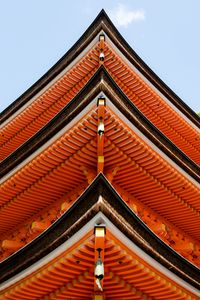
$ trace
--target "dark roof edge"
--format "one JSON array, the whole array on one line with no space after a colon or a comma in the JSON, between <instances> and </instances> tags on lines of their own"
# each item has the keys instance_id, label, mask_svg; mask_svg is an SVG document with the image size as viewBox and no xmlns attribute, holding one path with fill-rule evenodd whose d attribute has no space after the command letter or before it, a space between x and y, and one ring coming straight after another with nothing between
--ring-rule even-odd
<instances>
[{"instance_id":1,"label":"dark roof edge","mask_svg":"<svg viewBox=\"0 0 200 300\"><path fill-rule=\"evenodd\" d=\"M105 70L105 74L106 80L110 85L105 91L108 95L114 101L117 108L125 115L127 119L141 131L144 135L148 137L151 142L152 142L160 149L170 158L178 165L196 180L200 183L200 166L199 166L183 152L166 136L152 123L146 117L129 99L118 86L107 71ZM116 101L116 95L118 95L121 101ZM113 89L115 95L111 93ZM120 105L123 101L124 106Z\"/></svg>"},{"instance_id":2,"label":"dark roof edge","mask_svg":"<svg viewBox=\"0 0 200 300\"><path fill-rule=\"evenodd\" d=\"M51 68L38 80L19 97L17 99L1 112L0 124L7 120L13 114L24 105L33 97L39 92L50 82L72 62L84 49L93 39L98 33L101 29L101 26L100 26L103 15L105 18L105 12L106 11L102 10L91 24L77 41Z\"/></svg>"},{"instance_id":3,"label":"dark roof edge","mask_svg":"<svg viewBox=\"0 0 200 300\"><path fill-rule=\"evenodd\" d=\"M43 145L60 130L65 126L86 107L95 96L102 91L113 101L116 106L126 117L130 121L160 149L178 165L196 180L200 182L200 167L196 164L178 148L153 125L134 105L118 87L112 78L105 69L104 67L98 68L98 70L84 87L55 117L33 136L9 156L4 161L0 163L1 168L0 177L5 175L40 147ZM121 101L117 101L114 92L120 100Z\"/></svg>"},{"instance_id":4,"label":"dark roof edge","mask_svg":"<svg viewBox=\"0 0 200 300\"><path fill-rule=\"evenodd\" d=\"M79 114L96 95L101 92L100 85L100 80L102 72L102 68L99 68L93 76L88 82L70 102L42 128L28 140L7 157L7 158L0 163L0 177L4 176L8 172L20 163L26 158L43 145L58 132Z\"/></svg>"},{"instance_id":5,"label":"dark roof edge","mask_svg":"<svg viewBox=\"0 0 200 300\"><path fill-rule=\"evenodd\" d=\"M148 66L126 41L114 25L106 13L104 11L103 17L105 21L106 26L103 25L103 28L117 48L121 51L124 55L143 75L175 106L189 119L200 129L200 119L197 113L192 110L182 99L165 84L163 80L161 80L157 74Z\"/></svg>"},{"instance_id":6,"label":"dark roof edge","mask_svg":"<svg viewBox=\"0 0 200 300\"><path fill-rule=\"evenodd\" d=\"M178 276L195 287L200 289L200 270L193 265L178 254L156 236L134 213L124 202L101 173L88 188L78 199L68 211L60 218L46 231L26 246L1 263L0 268L0 282L7 280L30 266L55 249L71 237L77 232L86 224L100 211L126 236L134 243L138 246L145 252ZM103 198L103 200L98 199L100 194Z\"/></svg>"},{"instance_id":7,"label":"dark roof edge","mask_svg":"<svg viewBox=\"0 0 200 300\"><path fill-rule=\"evenodd\" d=\"M130 46L116 28L104 10L102 10L88 28L79 39L66 53L55 65L51 68L35 83L17 99L1 113L1 123L5 121L8 118L28 101L44 87L68 65L73 61L76 56L80 54L83 49L87 46L98 33L102 29L106 32L112 41L132 64L166 97L185 115L198 127L200 128L200 123L199 116L182 100L154 73L151 69L137 54Z\"/></svg>"}]
</instances>

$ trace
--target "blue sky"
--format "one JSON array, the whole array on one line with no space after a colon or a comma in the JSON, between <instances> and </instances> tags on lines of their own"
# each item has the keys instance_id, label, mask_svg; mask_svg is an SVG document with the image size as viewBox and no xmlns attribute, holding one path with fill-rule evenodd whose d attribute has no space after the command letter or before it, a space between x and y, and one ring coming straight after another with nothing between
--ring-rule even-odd
<instances>
[{"instance_id":1,"label":"blue sky","mask_svg":"<svg viewBox=\"0 0 200 300\"><path fill-rule=\"evenodd\" d=\"M77 0L73 1L63 0L8 0L1 1L0 20L0 36L1 40L0 55L0 112L17 98L49 69L76 41L91 23L102 8L110 15L121 33L135 51L174 92L195 111L200 111L200 95L199 91L200 79L200 0L172 0L164 1L160 0L104 1Z\"/></svg>"}]
</instances>

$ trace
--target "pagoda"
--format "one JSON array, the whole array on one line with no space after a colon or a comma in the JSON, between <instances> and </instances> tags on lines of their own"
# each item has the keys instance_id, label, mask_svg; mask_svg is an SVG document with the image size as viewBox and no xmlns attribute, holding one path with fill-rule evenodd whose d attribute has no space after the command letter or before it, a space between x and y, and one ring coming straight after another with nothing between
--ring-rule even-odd
<instances>
[{"instance_id":1,"label":"pagoda","mask_svg":"<svg viewBox=\"0 0 200 300\"><path fill-rule=\"evenodd\" d=\"M145 300L189 300L200 299L200 121L199 117L150 69L126 42L109 19L103 9L86 31L68 52L40 79L6 109L1 113L0 168L1 175L0 216L0 299L13 300L57 299L78 300L90 299L97 300Z\"/></svg>"}]
</instances>

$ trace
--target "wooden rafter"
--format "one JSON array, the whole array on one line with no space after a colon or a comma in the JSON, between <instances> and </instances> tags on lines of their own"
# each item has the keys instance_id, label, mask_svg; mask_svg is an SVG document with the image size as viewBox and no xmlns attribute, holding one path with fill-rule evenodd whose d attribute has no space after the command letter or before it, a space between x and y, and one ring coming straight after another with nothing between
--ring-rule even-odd
<instances>
[{"instance_id":1,"label":"wooden rafter","mask_svg":"<svg viewBox=\"0 0 200 300\"><path fill-rule=\"evenodd\" d=\"M16 299L16 298L33 300L37 297L44 300L51 299L67 299L72 296L75 299L100 299L123 299L127 300L132 299L144 299L148 300L155 299L160 299L171 300L169 299L177 300L191 297L193 300L197 299L194 295L178 285L171 279L160 273L158 274L154 267L145 263L130 249L125 246L107 228L106 238L104 243L104 237L97 234L96 238L90 233L77 244L67 250L60 256L27 278L23 279L1 293L0 299ZM92 279L94 275L94 254L97 247L103 247L102 259L105 264L105 274L103 291L101 294L92 290Z\"/></svg>"}]
</instances>

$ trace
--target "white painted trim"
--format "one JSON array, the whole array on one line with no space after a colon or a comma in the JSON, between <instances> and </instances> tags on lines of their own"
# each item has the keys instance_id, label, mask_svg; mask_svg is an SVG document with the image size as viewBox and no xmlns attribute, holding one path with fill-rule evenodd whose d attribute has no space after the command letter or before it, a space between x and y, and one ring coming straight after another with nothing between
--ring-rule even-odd
<instances>
[{"instance_id":1,"label":"white painted trim","mask_svg":"<svg viewBox=\"0 0 200 300\"><path fill-rule=\"evenodd\" d=\"M139 257L171 280L172 280L187 290L200 297L200 292L195 288L191 285L173 273L154 259L142 250L125 236L102 212L99 212L83 227L67 241L65 242L53 251L46 256L15 276L1 284L0 289L1 291L26 277L60 255L70 247L77 242L91 230L93 229L96 224L100 222L105 224L107 229L115 236L126 246L132 251Z\"/></svg>"},{"instance_id":2,"label":"white painted trim","mask_svg":"<svg viewBox=\"0 0 200 300\"><path fill-rule=\"evenodd\" d=\"M25 104L1 124L0 128L2 128L8 124L10 122L18 115L29 106L30 106L33 101L34 101L44 93L55 83L69 71L78 61L82 59L89 50L98 42L99 38L99 32L97 35L90 43L74 60L61 72L52 80L40 91L34 96Z\"/></svg>"},{"instance_id":3,"label":"white painted trim","mask_svg":"<svg viewBox=\"0 0 200 300\"><path fill-rule=\"evenodd\" d=\"M169 99L162 94L144 75L126 58L123 54L114 44L106 34L105 33L106 39L106 41L123 60L138 76L149 86L169 105L172 109L176 112L190 125L198 132L200 133L200 129L185 115L173 104L169 100Z\"/></svg>"}]
</instances>

